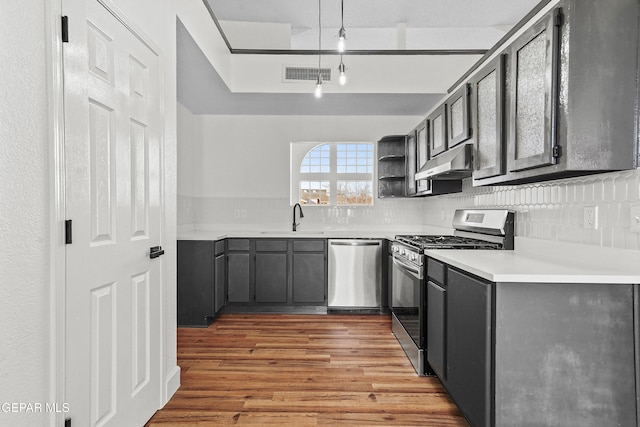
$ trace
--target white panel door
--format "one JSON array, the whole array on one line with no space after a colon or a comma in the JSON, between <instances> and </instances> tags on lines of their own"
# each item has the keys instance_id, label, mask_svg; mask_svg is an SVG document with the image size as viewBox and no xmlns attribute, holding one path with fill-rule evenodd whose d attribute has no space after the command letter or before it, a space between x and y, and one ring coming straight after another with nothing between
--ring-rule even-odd
<instances>
[{"instance_id":1,"label":"white panel door","mask_svg":"<svg viewBox=\"0 0 640 427\"><path fill-rule=\"evenodd\" d=\"M162 147L162 126L160 118L159 56L131 28L97 0L63 0L63 11L69 18L69 42L64 44L66 195L67 218L73 220L73 243L67 246L66 317L66 401L69 405L73 426L142 426L160 406L161 386L160 339L161 311L162 257L150 259L150 247L161 245L161 190L160 171Z\"/></svg>"}]
</instances>

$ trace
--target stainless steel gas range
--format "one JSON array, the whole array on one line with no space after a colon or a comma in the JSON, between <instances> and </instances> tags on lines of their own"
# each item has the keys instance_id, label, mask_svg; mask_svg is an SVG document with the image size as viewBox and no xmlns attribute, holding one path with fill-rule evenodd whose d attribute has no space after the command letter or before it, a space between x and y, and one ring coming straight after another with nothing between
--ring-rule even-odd
<instances>
[{"instance_id":1,"label":"stainless steel gas range","mask_svg":"<svg viewBox=\"0 0 640 427\"><path fill-rule=\"evenodd\" d=\"M424 250L429 249L503 250L512 250L514 243L514 212L506 210L456 210L452 223L454 230L454 235L397 235L391 246L391 250L393 258L391 307L393 332L419 375L433 375L433 371L426 360L426 320L427 294L425 280L426 270Z\"/></svg>"}]
</instances>

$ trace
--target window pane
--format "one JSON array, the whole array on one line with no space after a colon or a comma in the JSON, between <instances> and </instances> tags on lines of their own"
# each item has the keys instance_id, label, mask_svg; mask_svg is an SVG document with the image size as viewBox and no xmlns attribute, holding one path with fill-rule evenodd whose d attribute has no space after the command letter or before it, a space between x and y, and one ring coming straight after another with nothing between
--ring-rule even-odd
<instances>
[{"instance_id":1,"label":"window pane","mask_svg":"<svg viewBox=\"0 0 640 427\"><path fill-rule=\"evenodd\" d=\"M365 144L359 143L357 144L338 144L336 173L373 173L373 144ZM363 166L361 167L348 167L350 166Z\"/></svg>"},{"instance_id":2,"label":"window pane","mask_svg":"<svg viewBox=\"0 0 640 427\"><path fill-rule=\"evenodd\" d=\"M328 205L330 197L330 183L327 181L300 181L300 203L304 205Z\"/></svg>"},{"instance_id":3,"label":"window pane","mask_svg":"<svg viewBox=\"0 0 640 427\"><path fill-rule=\"evenodd\" d=\"M373 192L372 190L373 186L371 181L337 181L337 205L373 205Z\"/></svg>"},{"instance_id":4,"label":"window pane","mask_svg":"<svg viewBox=\"0 0 640 427\"><path fill-rule=\"evenodd\" d=\"M325 165L328 167L330 163L330 144L323 144L315 147L307 153L301 164L300 173L309 173L311 172L316 173L320 173L320 168L313 168L308 166L318 166Z\"/></svg>"}]
</instances>

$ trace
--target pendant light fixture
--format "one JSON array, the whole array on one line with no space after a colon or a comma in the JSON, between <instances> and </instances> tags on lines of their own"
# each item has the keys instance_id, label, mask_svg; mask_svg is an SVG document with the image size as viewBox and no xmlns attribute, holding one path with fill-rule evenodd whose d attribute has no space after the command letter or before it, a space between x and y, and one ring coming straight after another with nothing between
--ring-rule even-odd
<instances>
[{"instance_id":1,"label":"pendant light fixture","mask_svg":"<svg viewBox=\"0 0 640 427\"><path fill-rule=\"evenodd\" d=\"M341 0L341 28L339 29L338 38L338 51L341 53L345 51L346 33L344 26L344 0Z\"/></svg>"},{"instance_id":2,"label":"pendant light fixture","mask_svg":"<svg viewBox=\"0 0 640 427\"><path fill-rule=\"evenodd\" d=\"M321 26L321 0L318 0L318 12L319 34L318 60L318 72L315 91L314 90L314 95L317 99L322 97L322 88L321 65L321 39L322 35Z\"/></svg>"},{"instance_id":3,"label":"pendant light fixture","mask_svg":"<svg viewBox=\"0 0 640 427\"><path fill-rule=\"evenodd\" d=\"M345 85L346 83L346 68L344 64L342 59L342 55L341 54L340 63L338 68L339 74L339 81L340 85Z\"/></svg>"}]
</instances>

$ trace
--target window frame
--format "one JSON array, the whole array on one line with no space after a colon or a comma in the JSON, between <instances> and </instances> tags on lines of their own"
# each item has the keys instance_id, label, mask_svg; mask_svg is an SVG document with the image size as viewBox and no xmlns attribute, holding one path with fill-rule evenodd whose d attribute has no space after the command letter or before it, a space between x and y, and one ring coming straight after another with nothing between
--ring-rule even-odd
<instances>
[{"instance_id":1,"label":"window frame","mask_svg":"<svg viewBox=\"0 0 640 427\"><path fill-rule=\"evenodd\" d=\"M374 203L375 150L375 145L371 142L362 141L350 142L291 142L290 177L290 206L301 202L300 197L301 182L329 182L329 199L328 204L304 204L305 207L314 206L337 207L343 206L348 207L372 207ZM338 173L338 146L345 144L349 145L366 144L370 148L366 151L370 157L365 166L370 167L370 172L365 173L351 172ZM338 204L338 185L342 182L364 182L370 185L371 204ZM329 164L330 172L301 172L302 163L309 153L323 145L330 145Z\"/></svg>"}]
</instances>

